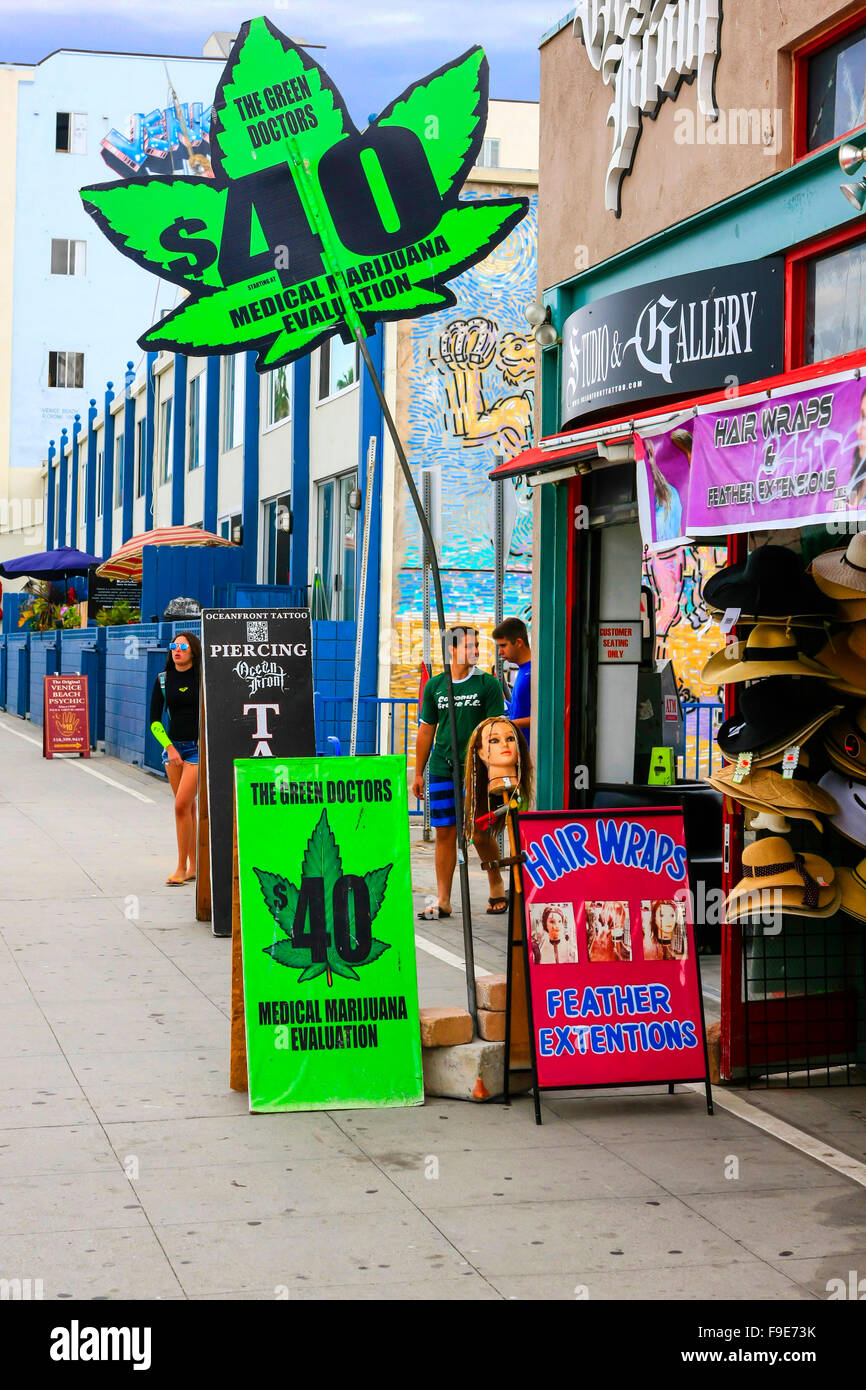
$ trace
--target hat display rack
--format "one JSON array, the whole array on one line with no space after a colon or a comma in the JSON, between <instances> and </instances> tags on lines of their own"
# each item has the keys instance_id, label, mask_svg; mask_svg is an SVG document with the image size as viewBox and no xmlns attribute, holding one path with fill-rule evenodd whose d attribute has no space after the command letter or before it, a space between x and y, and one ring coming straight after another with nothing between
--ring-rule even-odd
<instances>
[{"instance_id":1,"label":"hat display rack","mask_svg":"<svg viewBox=\"0 0 866 1390\"><path fill-rule=\"evenodd\" d=\"M809 1028L822 1037L829 1083L831 1066L855 1067L857 1026L846 953L839 944L851 930L866 932L866 532L855 535L847 546L819 554L807 566L792 546L769 543L752 548L745 560L717 571L703 586L703 602L732 638L705 663L701 679L724 688L728 715L715 735L723 761L705 780L724 797L728 812L741 812L744 835L740 876L725 899L725 920L742 929L744 986L748 1003L765 1000L765 1022L751 1025L759 1039L748 1039L750 1008L746 1009L749 1083L765 1070L767 1085L777 1057L789 1073L801 1042L807 1077L815 1075ZM775 1037L769 1001L801 996L785 1013L785 1038ZM839 1016L827 1015L827 1000L838 1001ZM811 1024L821 1014L821 1028Z\"/></svg>"}]
</instances>

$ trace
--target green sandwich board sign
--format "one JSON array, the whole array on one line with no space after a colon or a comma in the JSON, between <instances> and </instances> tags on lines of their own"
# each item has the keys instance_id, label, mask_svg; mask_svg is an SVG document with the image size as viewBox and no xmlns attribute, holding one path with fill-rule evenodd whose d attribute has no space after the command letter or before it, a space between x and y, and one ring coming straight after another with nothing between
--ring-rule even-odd
<instances>
[{"instance_id":1,"label":"green sandwich board sign","mask_svg":"<svg viewBox=\"0 0 866 1390\"><path fill-rule=\"evenodd\" d=\"M397 756L235 760L235 775L240 913L250 1110L281 1111L423 1104L423 1091L408 831L405 759Z\"/></svg>"},{"instance_id":2,"label":"green sandwich board sign","mask_svg":"<svg viewBox=\"0 0 866 1390\"><path fill-rule=\"evenodd\" d=\"M116 247L135 262L188 291L182 304L138 340L142 348L206 355L256 349L259 372L292 361L337 332L349 343L358 324L368 336L378 321L417 317L456 303L445 283L487 255L526 213L527 198L460 199L459 192L478 155L486 124L488 66L479 46L411 86L362 131L352 123L341 96L322 67L263 17L243 23L214 96L211 143L213 177L160 176L99 184L80 190L86 209Z\"/></svg>"}]
</instances>

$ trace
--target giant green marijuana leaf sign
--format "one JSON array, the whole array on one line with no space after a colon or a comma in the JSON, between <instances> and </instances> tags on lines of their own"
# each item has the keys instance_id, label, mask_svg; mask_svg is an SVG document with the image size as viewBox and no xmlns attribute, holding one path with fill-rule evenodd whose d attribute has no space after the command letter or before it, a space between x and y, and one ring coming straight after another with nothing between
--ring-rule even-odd
<instances>
[{"instance_id":1,"label":"giant green marijuana leaf sign","mask_svg":"<svg viewBox=\"0 0 866 1390\"><path fill-rule=\"evenodd\" d=\"M301 869L301 882L298 887L283 876L255 868L265 902L287 940L277 940L262 949L280 964L303 971L297 981L302 984L325 973L330 986L333 974L359 980L356 968L368 965L389 949L389 944L372 937L372 924L382 905L392 863L362 875L344 875L339 849L324 810L306 846Z\"/></svg>"},{"instance_id":2,"label":"giant green marijuana leaf sign","mask_svg":"<svg viewBox=\"0 0 866 1390\"><path fill-rule=\"evenodd\" d=\"M202 355L257 349L260 372L296 359L336 332L350 342L358 325L369 335L377 321L420 316L456 303L445 283L485 256L526 213L526 198L460 200L459 191L478 154L486 123L488 67L478 46L408 89L362 132L353 126L340 95L323 69L265 18L243 23L215 94L211 142L214 177L153 177L95 185L80 191L87 210L117 248L139 264L189 291L184 303L138 339L141 347Z\"/></svg>"}]
</instances>

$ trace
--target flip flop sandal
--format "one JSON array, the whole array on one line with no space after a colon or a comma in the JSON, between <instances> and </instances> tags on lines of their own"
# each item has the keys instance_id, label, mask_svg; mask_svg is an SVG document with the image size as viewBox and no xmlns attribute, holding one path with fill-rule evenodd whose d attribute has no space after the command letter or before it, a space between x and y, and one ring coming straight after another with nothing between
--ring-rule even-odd
<instances>
[{"instance_id":1,"label":"flip flop sandal","mask_svg":"<svg viewBox=\"0 0 866 1390\"><path fill-rule=\"evenodd\" d=\"M423 910L417 914L417 919L423 921L433 921L450 918L452 915L452 911L446 911L438 907L434 910Z\"/></svg>"},{"instance_id":2,"label":"flip flop sandal","mask_svg":"<svg viewBox=\"0 0 866 1390\"><path fill-rule=\"evenodd\" d=\"M506 915L508 907L508 897L488 898L488 908L485 915ZM496 906L501 903L501 907Z\"/></svg>"},{"instance_id":3,"label":"flip flop sandal","mask_svg":"<svg viewBox=\"0 0 866 1390\"><path fill-rule=\"evenodd\" d=\"M166 886L183 886L188 880L180 878L170 877L166 881Z\"/></svg>"}]
</instances>

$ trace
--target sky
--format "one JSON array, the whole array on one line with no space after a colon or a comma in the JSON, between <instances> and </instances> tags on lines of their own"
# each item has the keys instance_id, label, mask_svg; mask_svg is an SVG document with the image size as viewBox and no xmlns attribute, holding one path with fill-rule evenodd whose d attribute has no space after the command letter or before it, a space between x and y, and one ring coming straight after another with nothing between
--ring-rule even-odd
<instances>
[{"instance_id":1,"label":"sky","mask_svg":"<svg viewBox=\"0 0 866 1390\"><path fill-rule=\"evenodd\" d=\"M568 12L570 0L415 0L409 5L377 0L272 0L262 9L258 0L83 0L0 0L0 61L32 63L61 47L200 56L205 39L215 30L235 31L243 20L264 12L284 34L326 47L312 52L342 92L356 124L377 112L413 82L478 42L484 47L490 66L490 96L501 99L538 100L539 38Z\"/></svg>"}]
</instances>

